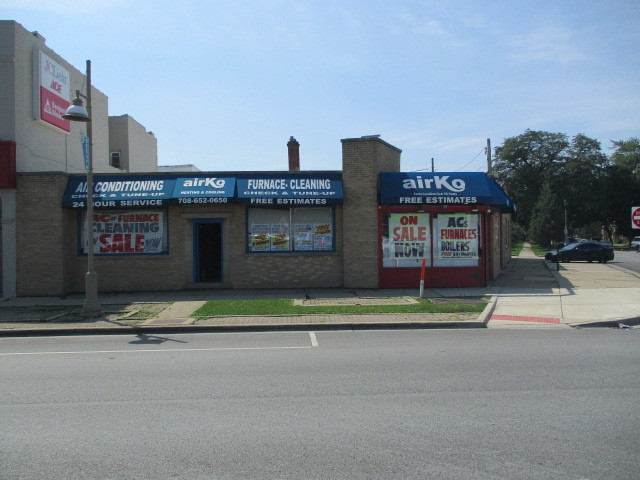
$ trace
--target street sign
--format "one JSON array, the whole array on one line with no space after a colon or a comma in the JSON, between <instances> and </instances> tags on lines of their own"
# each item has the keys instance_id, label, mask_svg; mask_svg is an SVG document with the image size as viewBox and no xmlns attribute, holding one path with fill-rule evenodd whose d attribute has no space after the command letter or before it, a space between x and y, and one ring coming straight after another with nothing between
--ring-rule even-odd
<instances>
[{"instance_id":1,"label":"street sign","mask_svg":"<svg viewBox=\"0 0 640 480\"><path fill-rule=\"evenodd\" d=\"M637 207L632 207L631 212L632 229L640 229L640 206L635 206Z\"/></svg>"},{"instance_id":2,"label":"street sign","mask_svg":"<svg viewBox=\"0 0 640 480\"><path fill-rule=\"evenodd\" d=\"M81 132L80 133L80 139L82 147L83 153L84 163L85 167L85 171L89 171L90 166L89 149L89 138L86 136Z\"/></svg>"}]
</instances>

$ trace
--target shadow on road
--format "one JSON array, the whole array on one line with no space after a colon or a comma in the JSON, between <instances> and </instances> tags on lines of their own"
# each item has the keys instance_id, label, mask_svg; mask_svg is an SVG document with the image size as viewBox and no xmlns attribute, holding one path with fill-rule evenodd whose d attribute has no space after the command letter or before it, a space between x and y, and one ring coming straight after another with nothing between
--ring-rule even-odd
<instances>
[{"instance_id":1,"label":"shadow on road","mask_svg":"<svg viewBox=\"0 0 640 480\"><path fill-rule=\"evenodd\" d=\"M132 341L128 343L133 344L158 345L168 341L180 343L188 343L190 342L178 340L170 338L153 335L149 335L142 333L136 335L139 339Z\"/></svg>"}]
</instances>

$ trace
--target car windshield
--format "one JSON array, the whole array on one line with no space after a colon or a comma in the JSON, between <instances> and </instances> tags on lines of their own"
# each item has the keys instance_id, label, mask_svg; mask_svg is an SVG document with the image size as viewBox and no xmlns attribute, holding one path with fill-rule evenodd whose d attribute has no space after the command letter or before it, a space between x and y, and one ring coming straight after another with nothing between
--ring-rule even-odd
<instances>
[{"instance_id":1,"label":"car windshield","mask_svg":"<svg viewBox=\"0 0 640 480\"><path fill-rule=\"evenodd\" d=\"M569 244L560 249L562 251L571 250L576 247L580 243L572 243L570 244Z\"/></svg>"}]
</instances>

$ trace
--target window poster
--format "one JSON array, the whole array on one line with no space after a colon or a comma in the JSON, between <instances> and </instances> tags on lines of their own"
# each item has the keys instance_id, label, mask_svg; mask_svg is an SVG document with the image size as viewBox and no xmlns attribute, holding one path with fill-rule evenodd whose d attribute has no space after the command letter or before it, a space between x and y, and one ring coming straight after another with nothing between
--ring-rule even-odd
<instances>
[{"instance_id":1,"label":"window poster","mask_svg":"<svg viewBox=\"0 0 640 480\"><path fill-rule=\"evenodd\" d=\"M314 251L325 251L333 249L333 244L332 240L333 238L331 224L327 223L321 224L314 224Z\"/></svg>"},{"instance_id":2,"label":"window poster","mask_svg":"<svg viewBox=\"0 0 640 480\"><path fill-rule=\"evenodd\" d=\"M314 230L312 224L296 224L294 227L294 250L299 251L309 251L313 250L313 234Z\"/></svg>"},{"instance_id":3,"label":"window poster","mask_svg":"<svg viewBox=\"0 0 640 480\"><path fill-rule=\"evenodd\" d=\"M271 224L271 251L286 251L290 250L289 224Z\"/></svg>"},{"instance_id":4,"label":"window poster","mask_svg":"<svg viewBox=\"0 0 640 480\"><path fill-rule=\"evenodd\" d=\"M255 252L256 251L270 251L271 245L271 236L270 234L271 230L269 224L252 224L250 227L251 232L250 235L250 250Z\"/></svg>"},{"instance_id":5,"label":"window poster","mask_svg":"<svg viewBox=\"0 0 640 480\"><path fill-rule=\"evenodd\" d=\"M94 253L107 255L124 254L155 254L167 252L167 231L164 211L120 211L118 212L104 212L94 213L93 234ZM82 230L82 253L88 253L86 234L86 215Z\"/></svg>"},{"instance_id":6,"label":"window poster","mask_svg":"<svg viewBox=\"0 0 640 480\"><path fill-rule=\"evenodd\" d=\"M436 220L436 235L434 249L434 254L436 262L436 266L476 266L480 257L480 240L478 214L439 214Z\"/></svg>"},{"instance_id":7,"label":"window poster","mask_svg":"<svg viewBox=\"0 0 640 480\"><path fill-rule=\"evenodd\" d=\"M420 267L423 258L429 258L430 254L430 239L429 214L413 213L405 214L389 214L388 220L389 226L388 228L389 236L382 239L383 262L383 267Z\"/></svg>"}]
</instances>

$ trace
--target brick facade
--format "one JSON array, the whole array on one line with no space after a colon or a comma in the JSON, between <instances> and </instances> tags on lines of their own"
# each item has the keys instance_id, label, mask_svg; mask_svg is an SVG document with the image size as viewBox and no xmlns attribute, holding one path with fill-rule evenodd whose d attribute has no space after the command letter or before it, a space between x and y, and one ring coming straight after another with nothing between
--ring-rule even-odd
<instances>
[{"instance_id":1,"label":"brick facade","mask_svg":"<svg viewBox=\"0 0 640 480\"><path fill-rule=\"evenodd\" d=\"M344 196L344 217L343 224L344 246L344 288L378 288L378 252L379 248L378 231L378 180L380 171L393 172L399 171L401 150L375 137L358 138L342 140Z\"/></svg>"}]
</instances>

